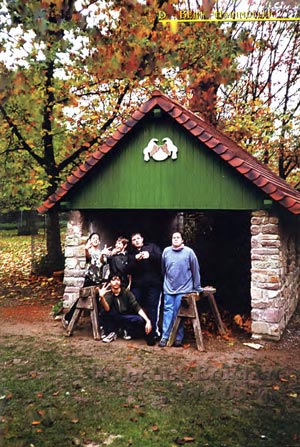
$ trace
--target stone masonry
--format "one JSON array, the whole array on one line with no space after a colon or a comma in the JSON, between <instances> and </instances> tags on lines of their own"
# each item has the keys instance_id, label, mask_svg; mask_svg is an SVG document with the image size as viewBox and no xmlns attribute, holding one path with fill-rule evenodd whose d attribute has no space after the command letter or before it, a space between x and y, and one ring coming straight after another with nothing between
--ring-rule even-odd
<instances>
[{"instance_id":1,"label":"stone masonry","mask_svg":"<svg viewBox=\"0 0 300 447\"><path fill-rule=\"evenodd\" d=\"M282 223L279 217L270 214L266 211L257 211L252 213L251 224L251 278L252 334L253 338L263 338L279 340L299 301L300 289L300 256L299 235L295 234L295 228Z\"/></svg>"},{"instance_id":2,"label":"stone masonry","mask_svg":"<svg viewBox=\"0 0 300 447\"><path fill-rule=\"evenodd\" d=\"M82 236L82 217L80 211L71 211L67 227L67 231L65 245L65 262L64 279L65 289L63 299L63 306L68 309L76 300L79 296L79 289L83 286L84 280L86 263L85 250L85 245L87 238Z\"/></svg>"}]
</instances>

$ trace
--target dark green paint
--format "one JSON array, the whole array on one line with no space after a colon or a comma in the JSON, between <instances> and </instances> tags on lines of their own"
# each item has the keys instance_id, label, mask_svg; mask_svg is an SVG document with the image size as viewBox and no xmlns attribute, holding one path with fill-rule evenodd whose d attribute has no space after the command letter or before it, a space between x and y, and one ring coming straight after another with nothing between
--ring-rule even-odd
<instances>
[{"instance_id":1,"label":"dark green paint","mask_svg":"<svg viewBox=\"0 0 300 447\"><path fill-rule=\"evenodd\" d=\"M153 118L146 117L129 136L124 137L116 147L99 162L99 166L93 169L73 190L69 200L71 209L186 209L245 210L259 209L263 208L264 195L249 182L224 162L214 153L175 122L167 117ZM178 156L177 160L168 159L162 162L157 162L152 159L146 163L143 158L143 150L147 145L151 138L158 138L161 145L163 137L169 137L178 148Z\"/></svg>"}]
</instances>

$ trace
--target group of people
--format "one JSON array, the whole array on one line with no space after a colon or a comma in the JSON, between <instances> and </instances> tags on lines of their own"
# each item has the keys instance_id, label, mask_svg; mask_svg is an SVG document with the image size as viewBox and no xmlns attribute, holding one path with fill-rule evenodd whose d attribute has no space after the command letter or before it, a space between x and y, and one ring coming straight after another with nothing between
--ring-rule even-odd
<instances>
[{"instance_id":1,"label":"group of people","mask_svg":"<svg viewBox=\"0 0 300 447\"><path fill-rule=\"evenodd\" d=\"M100 237L98 233L92 233L86 244L86 257L88 266L85 278L84 287L93 285L97 287L99 295L99 321L102 331L101 339L105 343L109 343L115 340L120 333L126 339L145 337L148 345L153 346L159 340L158 347L167 347L168 340L180 306L182 296L191 292L201 292L200 270L197 258L193 250L189 247L185 246L182 234L177 231L172 234L172 244L162 251L155 243L146 243L141 233L132 233L130 250L128 250L129 240L123 237L117 239L114 247L106 247L100 249ZM184 334L184 328L181 321L173 346L178 347L182 346ZM63 317L63 325L67 328L76 307L76 302ZM158 322L161 295L163 297L161 335Z\"/></svg>"}]
</instances>

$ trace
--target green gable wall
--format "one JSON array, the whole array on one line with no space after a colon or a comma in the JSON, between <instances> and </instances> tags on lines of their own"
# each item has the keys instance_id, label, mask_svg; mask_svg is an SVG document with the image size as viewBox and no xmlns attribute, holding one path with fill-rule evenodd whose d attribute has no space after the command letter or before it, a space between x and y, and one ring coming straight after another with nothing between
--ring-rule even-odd
<instances>
[{"instance_id":1,"label":"green gable wall","mask_svg":"<svg viewBox=\"0 0 300 447\"><path fill-rule=\"evenodd\" d=\"M85 176L72 191L72 195L68 199L70 209L77 209L192 209L246 210L263 208L264 195L251 184L243 178L232 168L225 164L222 160L170 118L162 115L159 119L146 117L129 135L125 136L115 148L100 161L98 166ZM163 137L169 137L178 148L178 157L175 161L170 158L160 163L151 159L146 163L143 158L143 150L147 145L151 138L158 138L161 145Z\"/></svg>"}]
</instances>

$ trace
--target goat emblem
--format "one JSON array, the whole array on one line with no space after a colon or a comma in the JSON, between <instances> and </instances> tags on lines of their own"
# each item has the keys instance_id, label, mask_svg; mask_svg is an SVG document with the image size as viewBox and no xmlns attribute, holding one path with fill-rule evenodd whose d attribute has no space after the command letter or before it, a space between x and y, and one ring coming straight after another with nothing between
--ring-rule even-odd
<instances>
[{"instance_id":1,"label":"goat emblem","mask_svg":"<svg viewBox=\"0 0 300 447\"><path fill-rule=\"evenodd\" d=\"M143 153L144 157L144 161L149 161L151 156L155 161L165 161L170 155L173 160L177 159L178 148L175 146L170 138L166 137L162 139L164 145L158 145L158 139L154 138L151 139L146 147L144 148Z\"/></svg>"}]
</instances>

